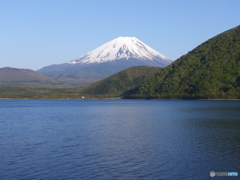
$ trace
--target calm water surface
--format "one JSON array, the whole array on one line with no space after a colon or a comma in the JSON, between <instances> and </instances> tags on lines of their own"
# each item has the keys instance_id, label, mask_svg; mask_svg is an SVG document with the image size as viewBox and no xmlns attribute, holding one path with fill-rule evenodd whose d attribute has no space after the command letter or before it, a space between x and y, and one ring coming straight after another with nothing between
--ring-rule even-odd
<instances>
[{"instance_id":1,"label":"calm water surface","mask_svg":"<svg viewBox=\"0 0 240 180\"><path fill-rule=\"evenodd\" d=\"M0 180L23 179L106 179L213 179L209 176L210 171L221 172L240 172L240 101L209 101L141 100L0 100ZM226 177L213 177L217 179L226 179ZM238 179L239 177L229 177L229 179Z\"/></svg>"}]
</instances>

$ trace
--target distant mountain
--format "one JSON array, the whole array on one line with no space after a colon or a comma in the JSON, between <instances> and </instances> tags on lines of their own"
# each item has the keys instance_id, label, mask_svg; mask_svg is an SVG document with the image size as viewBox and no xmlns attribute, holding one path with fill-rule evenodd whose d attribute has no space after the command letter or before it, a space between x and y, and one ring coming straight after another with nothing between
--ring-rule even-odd
<instances>
[{"instance_id":1,"label":"distant mountain","mask_svg":"<svg viewBox=\"0 0 240 180\"><path fill-rule=\"evenodd\" d=\"M149 66L164 67L172 63L172 61L148 46L136 38L134 37L119 37L105 44L90 52L85 55L71 61L67 63L57 65L53 65L44 67L36 72L38 72L49 77L61 82L68 83L82 83L89 84L97 81L107 77L122 70L135 66Z\"/></svg>"},{"instance_id":2,"label":"distant mountain","mask_svg":"<svg viewBox=\"0 0 240 180\"><path fill-rule=\"evenodd\" d=\"M150 64L148 65L165 67L165 66L170 64L172 62L164 56L148 46L136 38L134 37L119 37L103 45L81 57L71 61L69 64L91 64L109 62L116 61L122 59L136 59L145 63L147 62Z\"/></svg>"},{"instance_id":3,"label":"distant mountain","mask_svg":"<svg viewBox=\"0 0 240 180\"><path fill-rule=\"evenodd\" d=\"M81 93L86 94L90 94L96 96L96 95L113 96L120 96L124 93L125 95L131 92L132 91L146 80L151 77L158 72L163 68L157 67L137 66L136 67L132 67L125 70L119 72L107 78L97 82L88 87Z\"/></svg>"},{"instance_id":4,"label":"distant mountain","mask_svg":"<svg viewBox=\"0 0 240 180\"><path fill-rule=\"evenodd\" d=\"M6 67L4 68L0 68L0 85L16 85L14 86L21 85L29 85L46 84L44 85L56 84L56 81L53 80L47 77L32 70L28 69L21 69Z\"/></svg>"},{"instance_id":5,"label":"distant mountain","mask_svg":"<svg viewBox=\"0 0 240 180\"><path fill-rule=\"evenodd\" d=\"M141 85L135 93L127 97L136 98L198 98L215 99L213 98L222 99L240 99L240 26L237 27L229 30L216 36L202 44L187 54L183 56Z\"/></svg>"}]
</instances>

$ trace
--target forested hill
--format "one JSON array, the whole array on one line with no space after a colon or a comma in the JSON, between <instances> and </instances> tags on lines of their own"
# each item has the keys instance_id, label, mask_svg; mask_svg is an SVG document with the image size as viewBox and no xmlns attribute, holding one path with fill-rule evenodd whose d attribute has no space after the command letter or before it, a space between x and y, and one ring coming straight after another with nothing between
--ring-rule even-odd
<instances>
[{"instance_id":1,"label":"forested hill","mask_svg":"<svg viewBox=\"0 0 240 180\"><path fill-rule=\"evenodd\" d=\"M98 95L110 97L121 96L124 92L124 94L128 94L130 89L130 91L132 91L146 80L151 77L162 69L163 68L157 67L139 66L135 66L119 72L107 78L97 82L93 84L87 88L81 93L85 94Z\"/></svg>"},{"instance_id":2,"label":"forested hill","mask_svg":"<svg viewBox=\"0 0 240 180\"><path fill-rule=\"evenodd\" d=\"M170 65L165 68L140 86L136 92L130 96L125 97L128 98L175 98L179 99L186 98L192 98L197 99L201 98L206 99L240 99L240 25L234 28L222 33L203 43L187 54L183 56Z\"/></svg>"}]
</instances>

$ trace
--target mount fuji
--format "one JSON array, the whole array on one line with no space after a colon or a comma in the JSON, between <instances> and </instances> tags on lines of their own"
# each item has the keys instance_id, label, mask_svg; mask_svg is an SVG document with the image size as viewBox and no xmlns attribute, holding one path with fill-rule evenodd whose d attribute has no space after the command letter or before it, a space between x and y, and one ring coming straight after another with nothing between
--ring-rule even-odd
<instances>
[{"instance_id":1,"label":"mount fuji","mask_svg":"<svg viewBox=\"0 0 240 180\"><path fill-rule=\"evenodd\" d=\"M173 62L161 54L145 44L141 41L134 37L119 37L115 39L106 43L92 51L84 55L69 62L63 64L46 66L41 69L37 71L42 74L53 79L64 83L73 84L79 84L77 83L86 84L90 84L99 80L107 77L122 70L135 66L148 66L165 67Z\"/></svg>"}]
</instances>

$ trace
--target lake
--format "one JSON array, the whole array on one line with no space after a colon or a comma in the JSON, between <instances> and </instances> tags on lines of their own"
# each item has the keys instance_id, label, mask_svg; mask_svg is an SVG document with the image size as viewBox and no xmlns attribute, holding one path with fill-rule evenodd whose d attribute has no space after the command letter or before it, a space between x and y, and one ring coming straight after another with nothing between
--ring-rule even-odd
<instances>
[{"instance_id":1,"label":"lake","mask_svg":"<svg viewBox=\"0 0 240 180\"><path fill-rule=\"evenodd\" d=\"M209 171L222 172L240 172L240 101L182 100L85 100L0 100L0 180L27 179L72 179L160 179L212 179ZM213 177L217 179L226 179L226 177ZM233 180L239 177L228 177Z\"/></svg>"}]
</instances>

